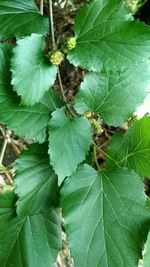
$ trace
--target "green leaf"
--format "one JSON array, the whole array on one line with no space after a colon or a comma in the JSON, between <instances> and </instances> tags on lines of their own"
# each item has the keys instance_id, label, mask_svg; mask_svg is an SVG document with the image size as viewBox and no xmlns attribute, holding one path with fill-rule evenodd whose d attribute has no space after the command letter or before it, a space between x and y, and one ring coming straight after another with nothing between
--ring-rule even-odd
<instances>
[{"instance_id":1,"label":"green leaf","mask_svg":"<svg viewBox=\"0 0 150 267\"><path fill-rule=\"evenodd\" d=\"M128 153L127 164L131 169L133 169L142 176L146 176L150 178L150 134L149 136L150 128L150 117L144 117L144 118L140 120L135 122L129 129L124 138L124 142L128 149Z\"/></svg>"},{"instance_id":2,"label":"green leaf","mask_svg":"<svg viewBox=\"0 0 150 267\"><path fill-rule=\"evenodd\" d=\"M87 165L81 165L74 175L73 175L64 182L61 192L61 205L63 213L68 241L71 252L75 262L75 266L82 267L111 267L121 267L138 266L138 259L140 258L147 232L147 225L150 218L150 214L146 206L146 197L143 191L143 184L138 176L132 171L130 171L125 168L118 168L112 172L98 173L94 169Z\"/></svg>"},{"instance_id":3,"label":"green leaf","mask_svg":"<svg viewBox=\"0 0 150 267\"><path fill-rule=\"evenodd\" d=\"M0 267L8 267L12 266L19 267L23 266L42 267L52 267L54 262L61 247L61 231L60 220L58 215L57 210L53 209L49 213L43 214L39 214L32 216L16 217L14 213L14 194L12 193L0 197L0 256Z\"/></svg>"},{"instance_id":4,"label":"green leaf","mask_svg":"<svg viewBox=\"0 0 150 267\"><path fill-rule=\"evenodd\" d=\"M55 197L56 197L56 193L58 188L57 183L57 178L49 163L49 158L47 153L48 149L47 144L38 145L40 144L34 144L30 145L27 151L23 151L19 157L16 162L16 176L14 181L15 187L15 191L18 196L17 207L17 213L20 215L35 214L41 211L47 211L53 206Z\"/></svg>"},{"instance_id":5,"label":"green leaf","mask_svg":"<svg viewBox=\"0 0 150 267\"><path fill-rule=\"evenodd\" d=\"M121 140L118 139L117 143L116 152L117 153L113 153L114 147L116 144L112 144L114 140L111 141L111 145L109 151L108 149L108 154L112 156L119 165L125 165L130 169L134 169L135 173L136 172L142 177L147 176L145 177L150 178L150 134L149 136L150 128L150 117L145 117L142 119L138 120L135 122L133 124L124 135L125 136L119 139ZM113 163L108 160L108 166L112 166Z\"/></svg>"},{"instance_id":6,"label":"green leaf","mask_svg":"<svg viewBox=\"0 0 150 267\"><path fill-rule=\"evenodd\" d=\"M5 38L17 36L23 36L28 35L34 32L35 33L42 33L40 34L46 33L49 31L49 27L48 18L45 18L41 16L39 11L35 3L35 1L31 0L23 0L25 1L19 0L0 0L0 38Z\"/></svg>"},{"instance_id":7,"label":"green leaf","mask_svg":"<svg viewBox=\"0 0 150 267\"><path fill-rule=\"evenodd\" d=\"M13 88L22 99L22 104L28 106L33 105L41 100L45 93L54 83L55 79L56 79L57 67L53 65L50 65L50 62L48 62L44 54L45 45L45 41L42 35L33 34L30 36L17 41L17 45L14 49L11 65L12 77L12 82Z\"/></svg>"},{"instance_id":8,"label":"green leaf","mask_svg":"<svg viewBox=\"0 0 150 267\"><path fill-rule=\"evenodd\" d=\"M123 71L118 73L108 72L92 73L88 73L85 77L85 79L81 86L80 90L76 97L75 108L79 114L89 111L95 112L101 115L104 120L107 124L115 126L122 125L133 113L140 104L142 104L148 92L148 88L150 80L149 64L141 64L127 68Z\"/></svg>"},{"instance_id":9,"label":"green leaf","mask_svg":"<svg viewBox=\"0 0 150 267\"><path fill-rule=\"evenodd\" d=\"M77 43L76 48L69 52L68 57L69 61L76 66L78 65L83 68L94 71L100 71L102 68L106 70L120 70L133 64L141 62L145 59L149 57L150 39L150 27L143 24L142 22L134 21L132 17L128 15L126 10L124 6L124 1L116 0L94 0L88 5L87 5L79 11L75 20L75 32L77 39Z\"/></svg>"},{"instance_id":10,"label":"green leaf","mask_svg":"<svg viewBox=\"0 0 150 267\"><path fill-rule=\"evenodd\" d=\"M150 263L150 231L147 238L146 247L146 249L144 255L144 260L143 258L144 263L143 261L143 267L149 267Z\"/></svg>"},{"instance_id":11,"label":"green leaf","mask_svg":"<svg viewBox=\"0 0 150 267\"><path fill-rule=\"evenodd\" d=\"M49 124L49 147L50 161L55 171L58 176L59 184L63 181L65 177L71 175L76 169L79 163L81 163L85 158L87 152L89 148L91 141L91 129L90 124L85 117L79 117L73 118L67 117L63 110L64 109L58 109L52 113L52 117Z\"/></svg>"},{"instance_id":12,"label":"green leaf","mask_svg":"<svg viewBox=\"0 0 150 267\"><path fill-rule=\"evenodd\" d=\"M7 126L13 130L19 135L27 139L33 139L34 141L42 143L45 139L46 135L46 128L50 117L50 113L56 109L56 107L61 107L61 102L59 99L59 97L52 89L47 92L41 101L37 104L31 107L25 107L20 105L20 98L16 96L11 87L10 84L11 75L9 70L12 46L7 44L0 44L0 71L1 75L0 82L0 122L7 124Z\"/></svg>"},{"instance_id":13,"label":"green leaf","mask_svg":"<svg viewBox=\"0 0 150 267\"><path fill-rule=\"evenodd\" d=\"M110 170L115 167L122 166L126 166L126 161L122 161L123 157L124 159L128 153L128 149L124 144L124 139L122 134L120 133L115 133L110 140L108 144L107 151L108 156L109 154L109 158L106 158L106 168ZM111 160L112 159L114 160Z\"/></svg>"}]
</instances>

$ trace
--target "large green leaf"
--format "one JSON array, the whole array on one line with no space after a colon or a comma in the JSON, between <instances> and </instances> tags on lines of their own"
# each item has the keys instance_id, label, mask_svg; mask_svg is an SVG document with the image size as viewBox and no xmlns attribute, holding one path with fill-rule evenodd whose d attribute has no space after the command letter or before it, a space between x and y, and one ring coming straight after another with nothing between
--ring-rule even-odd
<instances>
[{"instance_id":1,"label":"large green leaf","mask_svg":"<svg viewBox=\"0 0 150 267\"><path fill-rule=\"evenodd\" d=\"M13 53L11 68L12 74L12 82L13 88L22 99L22 104L29 106L39 102L44 95L47 90L53 85L56 78L57 68L56 66L50 64L47 60L44 54L45 45L45 41L42 35L33 34L30 36L17 41L17 46L14 48Z\"/></svg>"},{"instance_id":2,"label":"large green leaf","mask_svg":"<svg viewBox=\"0 0 150 267\"><path fill-rule=\"evenodd\" d=\"M134 169L141 177L145 176L149 178L150 178L150 133L149 135L150 129L150 117L145 117L142 119L138 120L135 122L133 124L124 135L124 137L116 137L112 140L109 148L108 153L116 162L117 164L121 165L125 165L130 169ZM110 166L114 165L114 162L110 162L110 158L106 161L108 162L108 166ZM115 152L114 150L114 146L116 146Z\"/></svg>"},{"instance_id":3,"label":"large green leaf","mask_svg":"<svg viewBox=\"0 0 150 267\"><path fill-rule=\"evenodd\" d=\"M138 259L140 258L147 232L148 222L150 218L150 214L146 207L146 197L143 191L143 184L137 174L124 168L123 169L119 168L112 172L98 173L88 165L81 165L74 175L66 179L62 187L61 194L61 205L63 213L68 241L71 252L75 262L75 266L82 267L114 267L118 266L121 267L138 266Z\"/></svg>"},{"instance_id":4,"label":"large green leaf","mask_svg":"<svg viewBox=\"0 0 150 267\"><path fill-rule=\"evenodd\" d=\"M50 113L56 109L56 107L61 107L61 102L58 96L52 89L47 92L41 101L37 104L31 107L25 107L20 105L20 98L16 96L12 89L10 85L10 81L11 75L9 70L10 64L11 52L12 48L11 45L1 44L0 47L0 71L1 75L0 80L0 121L4 123L13 130L19 135L28 139L32 139L38 142L43 142L46 136L46 127L48 123L50 117Z\"/></svg>"},{"instance_id":5,"label":"large green leaf","mask_svg":"<svg viewBox=\"0 0 150 267\"><path fill-rule=\"evenodd\" d=\"M61 231L60 220L58 215L57 210L53 209L49 213L43 214L39 214L32 216L16 217L14 213L14 194L12 193L0 197L0 256L0 267L8 267L12 266L19 267L27 266L32 267L52 267L55 260L56 260L57 254L61 247Z\"/></svg>"},{"instance_id":6,"label":"large green leaf","mask_svg":"<svg viewBox=\"0 0 150 267\"><path fill-rule=\"evenodd\" d=\"M111 72L89 73L85 76L85 79L81 86L80 90L76 97L75 108L79 113L83 113L87 111L95 112L101 115L104 120L107 124L115 126L122 125L133 113L140 104L142 104L147 94L150 78L149 64L143 64L133 65L130 67L119 73L115 73Z\"/></svg>"},{"instance_id":7,"label":"large green leaf","mask_svg":"<svg viewBox=\"0 0 150 267\"><path fill-rule=\"evenodd\" d=\"M41 16L39 11L36 5L34 0L0 0L0 38L5 38L17 36L23 36L28 35L34 32L35 33L47 33L49 30L49 26L48 19Z\"/></svg>"},{"instance_id":8,"label":"large green leaf","mask_svg":"<svg viewBox=\"0 0 150 267\"><path fill-rule=\"evenodd\" d=\"M84 160L90 144L91 142L91 129L90 124L85 117L81 117L73 118L67 117L63 109L58 109L52 113L52 117L49 124L49 147L50 161L57 175L58 175L59 183L60 185L65 177L71 175L76 169L79 163L80 163Z\"/></svg>"},{"instance_id":9,"label":"large green leaf","mask_svg":"<svg viewBox=\"0 0 150 267\"><path fill-rule=\"evenodd\" d=\"M19 157L16 162L16 176L14 181L15 187L15 191L18 196L17 207L17 212L19 215L34 214L38 213L41 211L47 211L54 205L54 201L58 187L57 186L57 178L49 163L49 158L47 153L48 149L47 144L38 145L40 144L34 144L30 145L27 151L23 151Z\"/></svg>"},{"instance_id":10,"label":"large green leaf","mask_svg":"<svg viewBox=\"0 0 150 267\"><path fill-rule=\"evenodd\" d=\"M149 267L150 263L150 231L147 238L146 247L146 249L144 254L143 267Z\"/></svg>"},{"instance_id":11,"label":"large green leaf","mask_svg":"<svg viewBox=\"0 0 150 267\"><path fill-rule=\"evenodd\" d=\"M99 71L103 68L109 70L119 70L132 64L140 62L149 57L150 41L150 27L143 24L137 21L133 21L132 17L128 15L126 10L124 7L124 0L94 0L88 5L87 5L79 11L75 20L75 32L77 39L77 44L75 48L69 53L68 58L70 62L83 68L94 71Z\"/></svg>"}]
</instances>

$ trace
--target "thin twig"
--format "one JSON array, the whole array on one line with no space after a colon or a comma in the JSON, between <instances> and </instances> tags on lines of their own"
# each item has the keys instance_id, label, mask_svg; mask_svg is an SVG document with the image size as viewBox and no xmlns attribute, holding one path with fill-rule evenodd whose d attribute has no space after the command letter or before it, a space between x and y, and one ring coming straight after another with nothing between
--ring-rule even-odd
<instances>
[{"instance_id":1,"label":"thin twig","mask_svg":"<svg viewBox=\"0 0 150 267\"><path fill-rule=\"evenodd\" d=\"M3 137L5 137L5 132L2 126L0 126L0 130L2 134Z\"/></svg>"},{"instance_id":2,"label":"thin twig","mask_svg":"<svg viewBox=\"0 0 150 267\"><path fill-rule=\"evenodd\" d=\"M42 16L43 14L44 2L44 0L40 0L40 12Z\"/></svg>"},{"instance_id":3,"label":"thin twig","mask_svg":"<svg viewBox=\"0 0 150 267\"><path fill-rule=\"evenodd\" d=\"M3 144L0 155L0 165L2 165L3 160L6 149L8 141L5 137Z\"/></svg>"},{"instance_id":4,"label":"thin twig","mask_svg":"<svg viewBox=\"0 0 150 267\"><path fill-rule=\"evenodd\" d=\"M49 0L49 13L50 25L51 33L52 43L52 47L55 51L56 49L56 45L55 38L54 27L53 12L52 0ZM66 103L66 98L64 92L62 81L59 68L58 66L58 77L60 88L60 89L64 103Z\"/></svg>"},{"instance_id":5,"label":"thin twig","mask_svg":"<svg viewBox=\"0 0 150 267\"><path fill-rule=\"evenodd\" d=\"M55 51L56 49L56 44L55 39L54 26L53 13L52 0L49 0L49 12L50 26L51 32L52 42L52 46Z\"/></svg>"},{"instance_id":6,"label":"thin twig","mask_svg":"<svg viewBox=\"0 0 150 267\"><path fill-rule=\"evenodd\" d=\"M66 95L65 97L63 86L61 77L60 72L59 66L58 68L58 78L61 92L64 104L65 102L66 104Z\"/></svg>"},{"instance_id":7,"label":"thin twig","mask_svg":"<svg viewBox=\"0 0 150 267\"><path fill-rule=\"evenodd\" d=\"M0 165L0 174L4 174L6 178L7 182L7 184L12 185L13 183L12 179L13 175L13 169L9 169L6 167L2 165Z\"/></svg>"},{"instance_id":8,"label":"thin twig","mask_svg":"<svg viewBox=\"0 0 150 267\"><path fill-rule=\"evenodd\" d=\"M63 87L62 82L61 75L60 74L60 70L58 66L58 77L60 88L63 101L66 107L66 108L72 117L75 117L75 115L69 107L68 108L67 101L66 96L65 96Z\"/></svg>"},{"instance_id":9,"label":"thin twig","mask_svg":"<svg viewBox=\"0 0 150 267\"><path fill-rule=\"evenodd\" d=\"M0 169L2 170L5 175L7 179L8 183L9 184L11 185L12 184L12 180L11 176L9 172L10 171L6 169L8 168L2 165L3 161L7 146L8 142L10 142L10 137L12 133L10 130L6 130L5 137L4 135L4 140L2 148L0 155Z\"/></svg>"},{"instance_id":10,"label":"thin twig","mask_svg":"<svg viewBox=\"0 0 150 267\"><path fill-rule=\"evenodd\" d=\"M10 138L11 132L10 130L7 130L6 133L3 144L0 155L0 165L2 165L3 160L6 149L8 143Z\"/></svg>"},{"instance_id":11,"label":"thin twig","mask_svg":"<svg viewBox=\"0 0 150 267\"><path fill-rule=\"evenodd\" d=\"M5 172L5 175L8 181L8 184L11 185L13 184L12 178L9 172Z\"/></svg>"},{"instance_id":12,"label":"thin twig","mask_svg":"<svg viewBox=\"0 0 150 267\"><path fill-rule=\"evenodd\" d=\"M20 154L20 150L19 149L16 145L13 139L11 139L11 143L10 143L14 151L17 156Z\"/></svg>"},{"instance_id":13,"label":"thin twig","mask_svg":"<svg viewBox=\"0 0 150 267\"><path fill-rule=\"evenodd\" d=\"M54 26L53 11L52 0L49 0L49 16L50 26L51 34L52 42L52 46L53 50L56 50L57 48L55 38ZM67 101L66 97L64 93L64 90L61 77L60 72L59 65L58 67L58 78L60 89L60 90L62 97L64 103L67 109L71 115L72 116L74 117L75 115L70 109L67 105Z\"/></svg>"}]
</instances>

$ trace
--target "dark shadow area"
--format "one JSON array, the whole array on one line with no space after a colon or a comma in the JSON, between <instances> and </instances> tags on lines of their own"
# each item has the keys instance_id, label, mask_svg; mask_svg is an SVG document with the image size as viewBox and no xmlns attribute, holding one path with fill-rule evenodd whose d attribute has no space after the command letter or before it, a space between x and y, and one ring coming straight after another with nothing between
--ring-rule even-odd
<instances>
[{"instance_id":1,"label":"dark shadow area","mask_svg":"<svg viewBox=\"0 0 150 267\"><path fill-rule=\"evenodd\" d=\"M150 0L148 0L139 10L135 15L134 17L137 19L139 19L139 20L144 22L149 25L150 25Z\"/></svg>"}]
</instances>

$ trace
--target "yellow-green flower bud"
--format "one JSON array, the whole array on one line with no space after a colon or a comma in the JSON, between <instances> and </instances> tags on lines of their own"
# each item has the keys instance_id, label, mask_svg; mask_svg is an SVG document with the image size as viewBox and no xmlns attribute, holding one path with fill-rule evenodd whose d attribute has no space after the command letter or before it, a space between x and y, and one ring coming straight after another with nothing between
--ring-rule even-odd
<instances>
[{"instance_id":1,"label":"yellow-green flower bud","mask_svg":"<svg viewBox=\"0 0 150 267\"><path fill-rule=\"evenodd\" d=\"M49 54L49 58L52 65L60 65L64 59L65 56L64 55L60 50L56 50L58 51L54 51L50 53Z\"/></svg>"},{"instance_id":2,"label":"yellow-green flower bud","mask_svg":"<svg viewBox=\"0 0 150 267\"><path fill-rule=\"evenodd\" d=\"M68 37L66 41L66 46L68 50L68 51L74 49L76 45L76 38L74 37Z\"/></svg>"},{"instance_id":3,"label":"yellow-green flower bud","mask_svg":"<svg viewBox=\"0 0 150 267\"><path fill-rule=\"evenodd\" d=\"M76 38L74 37L69 37L62 43L61 50L62 50L64 54L66 54L71 50L75 48L76 44Z\"/></svg>"},{"instance_id":4,"label":"yellow-green flower bud","mask_svg":"<svg viewBox=\"0 0 150 267\"><path fill-rule=\"evenodd\" d=\"M103 128L102 127L97 120L93 118L93 119L90 120L92 126L94 131L99 134L103 133Z\"/></svg>"},{"instance_id":5,"label":"yellow-green flower bud","mask_svg":"<svg viewBox=\"0 0 150 267\"><path fill-rule=\"evenodd\" d=\"M88 119L92 117L92 112L89 111L84 114L87 119L88 117Z\"/></svg>"}]
</instances>

